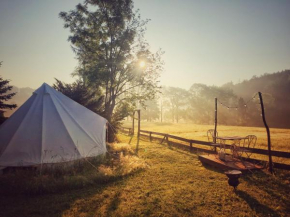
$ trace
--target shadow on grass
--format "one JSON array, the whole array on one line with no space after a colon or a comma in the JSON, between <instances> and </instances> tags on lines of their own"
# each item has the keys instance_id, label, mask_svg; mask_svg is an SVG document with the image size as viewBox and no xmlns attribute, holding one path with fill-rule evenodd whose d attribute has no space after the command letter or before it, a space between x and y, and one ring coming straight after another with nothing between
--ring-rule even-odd
<instances>
[{"instance_id":1,"label":"shadow on grass","mask_svg":"<svg viewBox=\"0 0 290 217\"><path fill-rule=\"evenodd\" d=\"M283 197L284 194L285 196L285 191L289 196L290 192L290 185L285 182L287 178L284 177L283 174L278 174L280 175L276 177L264 171L257 171L252 174L248 174L242 177L243 180L247 182L251 185L253 185L269 194L269 196L276 200L280 201L280 205L284 207L287 207L287 211L290 212L290 198L288 197ZM289 171L284 171L284 173L289 175L290 173ZM288 182L289 184L289 179Z\"/></svg>"},{"instance_id":2,"label":"shadow on grass","mask_svg":"<svg viewBox=\"0 0 290 217\"><path fill-rule=\"evenodd\" d=\"M97 211L103 203L108 203L107 216L112 216L113 212L117 209L121 201L120 199L121 191L116 192L114 196L108 202L108 196L101 196L105 190L112 186L119 185L121 186L125 184L129 178L133 177L143 172L140 170L132 174L125 176L113 181L113 180L107 183L98 184L96 183L90 186L86 186L81 189L72 189L58 193L53 193L34 195L19 194L15 195L0 195L0 216L10 217L21 216L31 216L35 217L42 216L44 217L49 216L62 216L67 215L78 216L80 212L88 213Z\"/></svg>"},{"instance_id":3,"label":"shadow on grass","mask_svg":"<svg viewBox=\"0 0 290 217\"><path fill-rule=\"evenodd\" d=\"M236 193L239 197L243 199L251 208L253 210L258 214L264 216L280 216L277 212L267 206L262 204L250 195L247 193L243 191L239 190L237 190Z\"/></svg>"},{"instance_id":4,"label":"shadow on grass","mask_svg":"<svg viewBox=\"0 0 290 217\"><path fill-rule=\"evenodd\" d=\"M113 183L106 185L96 185L96 186L83 189L77 189L69 191L64 193L64 192L57 194L49 194L29 196L30 195L12 195L8 196L0 195L0 216L12 217L15 216L62 216L64 212L70 209L75 203L77 201L92 197L92 196L97 194L101 194L105 188L110 186Z\"/></svg>"},{"instance_id":5,"label":"shadow on grass","mask_svg":"<svg viewBox=\"0 0 290 217\"><path fill-rule=\"evenodd\" d=\"M107 216L110 216L108 217L112 216L113 213L116 209L117 211L117 209L121 202L120 198L121 192L119 191L117 192L116 192L112 200L111 202L110 200L110 202L107 209Z\"/></svg>"}]
</instances>

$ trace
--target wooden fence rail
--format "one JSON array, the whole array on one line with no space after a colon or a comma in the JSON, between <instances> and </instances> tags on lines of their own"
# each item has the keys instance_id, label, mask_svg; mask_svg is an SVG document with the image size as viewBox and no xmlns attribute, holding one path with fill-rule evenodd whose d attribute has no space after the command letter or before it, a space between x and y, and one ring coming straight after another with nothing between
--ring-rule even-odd
<instances>
[{"instance_id":1,"label":"wooden fence rail","mask_svg":"<svg viewBox=\"0 0 290 217\"><path fill-rule=\"evenodd\" d=\"M131 135L132 133L132 128L122 127L120 127L120 130L124 133L128 133L128 135Z\"/></svg>"},{"instance_id":2,"label":"wooden fence rail","mask_svg":"<svg viewBox=\"0 0 290 217\"><path fill-rule=\"evenodd\" d=\"M164 133L156 132L152 131L140 130L141 136L144 136L149 137L150 141L153 139L161 140L161 143L165 141L179 148L191 151L202 151L208 153L214 153L214 151L212 150L207 149L199 147L194 147L193 144L212 147L215 147L220 144L215 144L215 143L197 140L189 139L177 136ZM276 151L272 150L272 156L280 157L285 158L290 158L290 152L278 151ZM246 149L252 152L252 153L264 155L268 156L268 150L255 148L248 148ZM274 167L284 169L290 170L290 165L286 164L278 163L274 163ZM129 136L132 131L132 129L130 128L126 128L122 127L121 130L124 132L128 132ZM188 143L188 145L183 144L175 141L169 141L170 138L176 140ZM267 161L265 161L257 159L250 159L251 161L258 162L262 162L267 163ZM153 135L161 136L164 138L157 137ZM227 148L230 148L230 145L226 145Z\"/></svg>"},{"instance_id":3,"label":"wooden fence rail","mask_svg":"<svg viewBox=\"0 0 290 217\"><path fill-rule=\"evenodd\" d=\"M181 137L163 133L156 132L150 131L140 130L141 133L145 133L153 135L168 136L168 138L172 138L173 139L190 143L194 144L210 146L215 146L220 144L215 144L211 142L202 141L196 140L188 139ZM278 151L276 151L272 150L272 156L287 158L290 158L290 152ZM252 148L246 148L253 153L264 155L268 155L268 150L262 149ZM230 148L230 145L225 145L229 148Z\"/></svg>"}]
</instances>

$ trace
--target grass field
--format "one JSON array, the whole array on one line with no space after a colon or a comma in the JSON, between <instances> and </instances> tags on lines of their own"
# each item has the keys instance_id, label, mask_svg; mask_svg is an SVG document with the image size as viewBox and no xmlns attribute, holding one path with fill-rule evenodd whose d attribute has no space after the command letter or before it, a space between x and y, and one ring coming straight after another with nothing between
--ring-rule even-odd
<instances>
[{"instance_id":1,"label":"grass field","mask_svg":"<svg viewBox=\"0 0 290 217\"><path fill-rule=\"evenodd\" d=\"M204 141L208 141L207 134L207 130L214 129L214 125L199 125L195 124L175 123L146 122L141 122L141 129L145 130L170 134L186 138ZM253 127L227 126L217 126L218 136L238 136L257 135L257 140L256 147L258 148L267 149L267 136L265 128ZM272 149L282 151L290 151L290 129L280 129L274 128L270 129L271 135ZM132 122L124 122L123 126L128 127L132 127ZM137 131L136 124L135 126L135 132Z\"/></svg>"},{"instance_id":2,"label":"grass field","mask_svg":"<svg viewBox=\"0 0 290 217\"><path fill-rule=\"evenodd\" d=\"M79 186L75 189L64 189L58 192L38 194L29 194L17 193L5 195L0 194L0 216L10 217L19 216L62 216L66 217L79 216L85 217L92 216L287 216L290 212L290 173L277 170L275 176L269 175L266 171L261 171L244 175L240 179L241 183L236 192L228 185L226 175L210 167L205 167L200 163L196 154L186 152L155 143L141 140L139 144L139 158L144 161L147 167L109 182L97 183L97 180L89 185ZM119 135L119 139L123 142L130 142L132 150L136 147L136 139L123 135Z\"/></svg>"},{"instance_id":3,"label":"grass field","mask_svg":"<svg viewBox=\"0 0 290 217\"><path fill-rule=\"evenodd\" d=\"M207 134L208 129L212 129L215 127L211 125L186 124L184 123L171 123L149 122L141 122L141 129L150 131L157 132L165 133L182 137L189 139L199 140L204 141L208 141ZM217 126L218 136L240 136L255 135L257 136L257 140L255 148L268 149L267 144L267 134L265 128L253 127L227 126ZM283 151L290 152L290 129L270 129L271 135L271 144L272 150ZM272 157L273 161L279 163L290 164L290 159L276 157ZM268 161L268 156L264 155L254 154L250 156L253 158ZM124 122L123 125L125 127L132 127L132 122ZM206 146L202 146L193 144L193 146L209 149L211 149ZM188 143L177 141L177 142L189 145ZM137 132L137 127L135 124L135 132Z\"/></svg>"}]
</instances>

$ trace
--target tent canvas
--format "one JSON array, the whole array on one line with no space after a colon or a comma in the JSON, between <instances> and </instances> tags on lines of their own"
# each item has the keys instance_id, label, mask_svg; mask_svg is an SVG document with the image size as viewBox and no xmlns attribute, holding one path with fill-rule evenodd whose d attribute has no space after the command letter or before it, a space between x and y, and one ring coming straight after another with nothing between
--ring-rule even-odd
<instances>
[{"instance_id":1,"label":"tent canvas","mask_svg":"<svg viewBox=\"0 0 290 217\"><path fill-rule=\"evenodd\" d=\"M0 166L25 166L36 165L44 163L53 163L66 162L87 157L97 156L106 152L106 126L107 120L72 100L45 83L41 87L37 89L29 99L7 120L0 126Z\"/></svg>"}]
</instances>

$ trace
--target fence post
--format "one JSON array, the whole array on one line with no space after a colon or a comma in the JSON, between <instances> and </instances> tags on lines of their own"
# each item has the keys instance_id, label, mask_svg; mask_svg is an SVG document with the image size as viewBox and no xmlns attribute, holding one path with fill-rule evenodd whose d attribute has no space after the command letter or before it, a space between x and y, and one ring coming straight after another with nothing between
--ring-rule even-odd
<instances>
[{"instance_id":1,"label":"fence post","mask_svg":"<svg viewBox=\"0 0 290 217\"><path fill-rule=\"evenodd\" d=\"M150 141L151 142L152 141L152 137L151 136L152 132L149 133Z\"/></svg>"},{"instance_id":2,"label":"fence post","mask_svg":"<svg viewBox=\"0 0 290 217\"><path fill-rule=\"evenodd\" d=\"M192 141L190 141L190 151L192 151Z\"/></svg>"},{"instance_id":3,"label":"fence post","mask_svg":"<svg viewBox=\"0 0 290 217\"><path fill-rule=\"evenodd\" d=\"M169 146L169 141L168 134L166 134L166 141Z\"/></svg>"},{"instance_id":4,"label":"fence post","mask_svg":"<svg viewBox=\"0 0 290 217\"><path fill-rule=\"evenodd\" d=\"M216 143L217 129L217 98L215 98L215 122L214 135L213 142ZM215 148L215 153L216 151L216 146Z\"/></svg>"},{"instance_id":5,"label":"fence post","mask_svg":"<svg viewBox=\"0 0 290 217\"><path fill-rule=\"evenodd\" d=\"M134 135L134 122L135 116L134 118L135 114L135 111L133 111L133 114L132 119L133 117L132 124L132 135Z\"/></svg>"},{"instance_id":6,"label":"fence post","mask_svg":"<svg viewBox=\"0 0 290 217\"><path fill-rule=\"evenodd\" d=\"M268 147L269 163L269 170L272 174L273 173L272 160L271 146L270 131L268 126L266 122L264 108L262 96L261 92L258 92L260 100L262 113L262 116L265 128L266 128L268 141Z\"/></svg>"},{"instance_id":7,"label":"fence post","mask_svg":"<svg viewBox=\"0 0 290 217\"><path fill-rule=\"evenodd\" d=\"M141 109L137 110L138 114L138 140L140 137L140 127L141 117L140 110Z\"/></svg>"}]
</instances>

